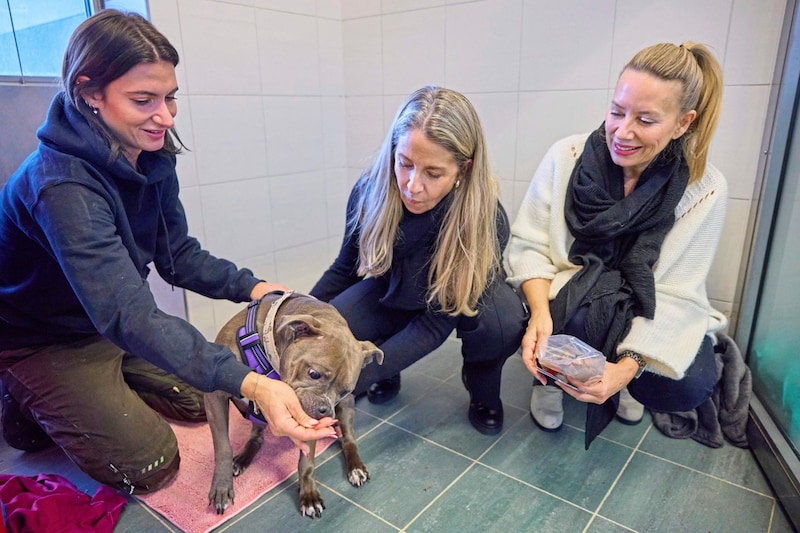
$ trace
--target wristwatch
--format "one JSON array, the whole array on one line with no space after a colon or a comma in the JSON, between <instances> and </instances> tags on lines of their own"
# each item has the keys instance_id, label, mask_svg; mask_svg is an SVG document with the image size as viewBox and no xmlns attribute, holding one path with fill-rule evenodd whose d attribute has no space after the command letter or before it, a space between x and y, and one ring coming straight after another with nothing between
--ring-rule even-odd
<instances>
[{"instance_id":1,"label":"wristwatch","mask_svg":"<svg viewBox=\"0 0 800 533\"><path fill-rule=\"evenodd\" d=\"M626 357L632 358L639 365L639 369L633 379L637 379L641 376L645 369L647 365L645 361L641 355L631 350L627 350L619 354L617 362Z\"/></svg>"}]
</instances>

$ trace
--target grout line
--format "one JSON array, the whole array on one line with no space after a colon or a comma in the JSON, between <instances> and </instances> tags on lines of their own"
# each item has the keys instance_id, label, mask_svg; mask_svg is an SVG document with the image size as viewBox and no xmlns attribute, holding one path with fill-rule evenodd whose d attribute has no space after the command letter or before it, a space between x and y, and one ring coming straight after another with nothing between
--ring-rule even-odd
<instances>
[{"instance_id":1,"label":"grout line","mask_svg":"<svg viewBox=\"0 0 800 533\"><path fill-rule=\"evenodd\" d=\"M639 450L640 453L661 461L671 464L712 479L738 488L766 498L775 501L776 499L773 495L764 493L759 491L722 478L712 474L698 470L694 468L654 454L643 450Z\"/></svg>"},{"instance_id":2,"label":"grout line","mask_svg":"<svg viewBox=\"0 0 800 533\"><path fill-rule=\"evenodd\" d=\"M643 433L634 448L631 449L630 455L613 481L595 510L592 514L592 518L583 530L585 533L589 531L589 527L597 516L602 516L599 512L617 485L620 479L630 463L646 437L652 429L653 425L650 425Z\"/></svg>"}]
</instances>

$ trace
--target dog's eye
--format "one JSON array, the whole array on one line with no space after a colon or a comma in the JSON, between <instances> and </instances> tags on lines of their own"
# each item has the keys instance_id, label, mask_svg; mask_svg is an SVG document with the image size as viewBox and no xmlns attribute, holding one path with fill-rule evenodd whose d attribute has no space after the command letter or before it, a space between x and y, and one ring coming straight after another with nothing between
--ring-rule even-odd
<instances>
[{"instance_id":1,"label":"dog's eye","mask_svg":"<svg viewBox=\"0 0 800 533\"><path fill-rule=\"evenodd\" d=\"M309 377L315 380L317 380L321 378L322 377L320 373L311 367L308 371L308 373Z\"/></svg>"}]
</instances>

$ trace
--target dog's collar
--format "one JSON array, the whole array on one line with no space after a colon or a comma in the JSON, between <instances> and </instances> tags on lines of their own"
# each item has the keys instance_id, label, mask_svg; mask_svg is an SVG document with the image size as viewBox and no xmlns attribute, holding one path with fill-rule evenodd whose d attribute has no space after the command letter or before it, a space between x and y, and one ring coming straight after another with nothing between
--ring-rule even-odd
<instances>
[{"instance_id":1,"label":"dog's collar","mask_svg":"<svg viewBox=\"0 0 800 533\"><path fill-rule=\"evenodd\" d=\"M280 361L278 352L274 337L275 321L280 305L294 294L294 290L287 290L280 297L272 302L264 323L262 335L263 345L266 349L266 354L270 364L275 369L280 369Z\"/></svg>"}]
</instances>

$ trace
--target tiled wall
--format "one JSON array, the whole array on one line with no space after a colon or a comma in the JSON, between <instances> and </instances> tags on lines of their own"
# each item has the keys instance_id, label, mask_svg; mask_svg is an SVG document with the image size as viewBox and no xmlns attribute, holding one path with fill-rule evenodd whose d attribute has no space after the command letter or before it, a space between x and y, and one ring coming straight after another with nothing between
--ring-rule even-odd
<instances>
[{"instance_id":1,"label":"tiled wall","mask_svg":"<svg viewBox=\"0 0 800 533\"><path fill-rule=\"evenodd\" d=\"M182 192L192 232L214 253L254 269L258 275L306 292L334 257L343 229L344 204L350 187L380 143L403 96L423 84L436 83L464 92L474 103L484 123L494 169L501 181L503 203L513 218L536 166L550 144L562 136L594 128L601 122L620 67L639 49L654 42L694 40L709 44L723 63L726 83L722 117L710 158L731 182L728 220L709 284L710 295L719 309L731 312L744 243L747 218L754 189L785 0L673 0L669 2L642 2L638 0L446 0L150 0L151 19L181 51L178 127L191 151L178 158ZM189 319L210 337L239 306L188 295Z\"/></svg>"}]
</instances>

